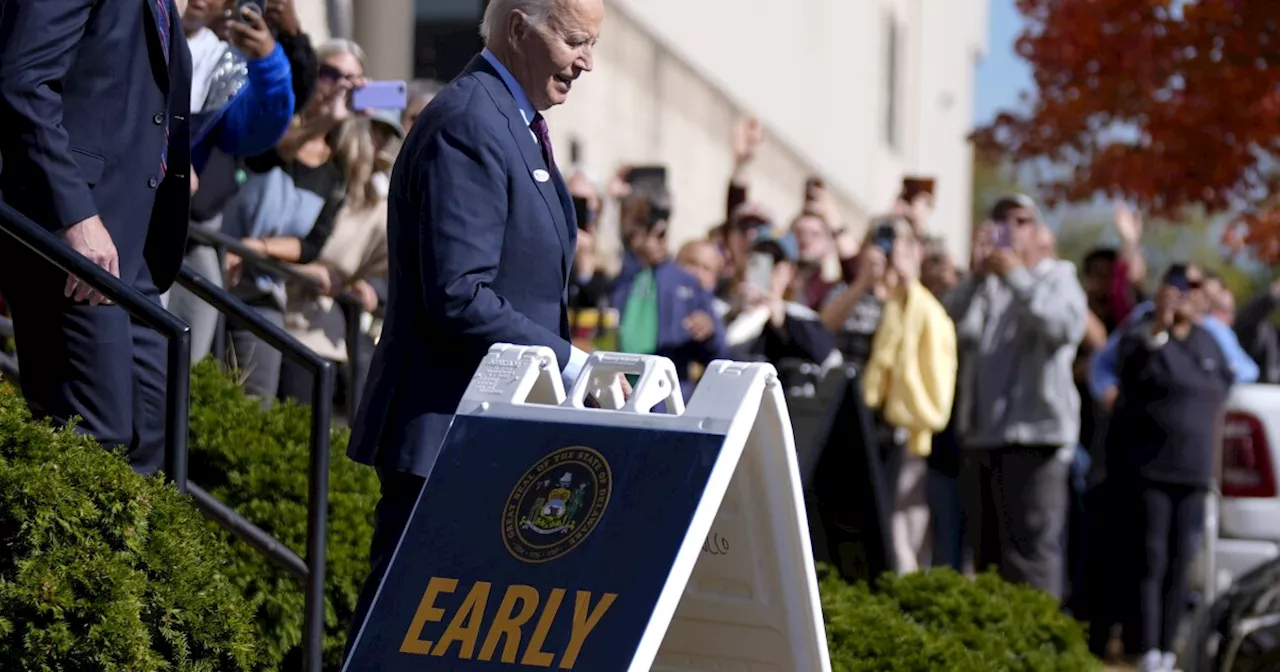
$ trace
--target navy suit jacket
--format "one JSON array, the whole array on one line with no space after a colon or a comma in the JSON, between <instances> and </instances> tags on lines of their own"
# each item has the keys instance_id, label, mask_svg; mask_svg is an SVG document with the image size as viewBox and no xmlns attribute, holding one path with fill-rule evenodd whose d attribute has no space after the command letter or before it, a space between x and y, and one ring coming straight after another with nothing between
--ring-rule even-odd
<instances>
[{"instance_id":1,"label":"navy suit jacket","mask_svg":"<svg viewBox=\"0 0 1280 672\"><path fill-rule=\"evenodd\" d=\"M511 93L490 64L480 55L426 107L406 138L392 175L389 197L389 292L386 322L371 365L367 388L354 422L348 455L360 463L428 476L462 395L487 349L496 342L549 346L563 367L570 358L567 287L577 230L573 205L559 171L547 167Z\"/></svg>"},{"instance_id":2,"label":"navy suit jacket","mask_svg":"<svg viewBox=\"0 0 1280 672\"><path fill-rule=\"evenodd\" d=\"M0 3L0 153L5 159L0 181L0 198L54 233L96 214L101 218L118 249L121 279L132 283L145 262L161 292L171 284L183 259L189 206L190 136L189 119L191 59L176 6L169 0L170 61L166 64L157 26L161 13L150 0L5 0ZM0 263L28 263L28 255L5 243ZM159 179L166 124L169 132L166 177Z\"/></svg>"},{"instance_id":3,"label":"navy suit jacket","mask_svg":"<svg viewBox=\"0 0 1280 672\"><path fill-rule=\"evenodd\" d=\"M695 278L672 261L665 261L654 268L654 280L658 296L659 316L657 350L654 354L671 359L682 381L682 389L687 400L695 387L686 379L690 364L694 362L704 364L727 355L725 344L725 328L715 309L713 296L702 287ZM711 316L716 326L715 334L705 342L695 342L684 325L684 319L699 310ZM614 288L613 305L624 311L636 273L642 270L637 264L630 272L620 276Z\"/></svg>"}]
</instances>

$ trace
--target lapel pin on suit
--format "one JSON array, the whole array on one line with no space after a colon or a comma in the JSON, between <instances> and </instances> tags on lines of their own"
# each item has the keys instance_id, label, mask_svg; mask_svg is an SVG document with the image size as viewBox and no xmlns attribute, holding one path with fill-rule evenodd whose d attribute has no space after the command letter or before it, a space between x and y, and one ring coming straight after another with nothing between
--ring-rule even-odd
<instances>
[{"instance_id":1,"label":"lapel pin on suit","mask_svg":"<svg viewBox=\"0 0 1280 672\"><path fill-rule=\"evenodd\" d=\"M536 181L540 183L545 183L550 179L550 175L548 171L541 169L535 169L533 172L533 176Z\"/></svg>"}]
</instances>

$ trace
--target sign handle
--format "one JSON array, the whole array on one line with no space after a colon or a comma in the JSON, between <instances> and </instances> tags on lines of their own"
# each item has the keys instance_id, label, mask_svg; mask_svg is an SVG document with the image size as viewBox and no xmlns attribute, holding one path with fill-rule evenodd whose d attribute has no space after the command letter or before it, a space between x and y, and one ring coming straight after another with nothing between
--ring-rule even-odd
<instances>
[{"instance_id":1,"label":"sign handle","mask_svg":"<svg viewBox=\"0 0 1280 672\"><path fill-rule=\"evenodd\" d=\"M666 357L603 352L597 352L590 355L563 406L584 409L586 396L590 394L597 400L602 408L637 413L649 413L660 403L664 402L667 414L682 415L686 409L674 364ZM630 398L624 401L620 375L638 376Z\"/></svg>"}]
</instances>

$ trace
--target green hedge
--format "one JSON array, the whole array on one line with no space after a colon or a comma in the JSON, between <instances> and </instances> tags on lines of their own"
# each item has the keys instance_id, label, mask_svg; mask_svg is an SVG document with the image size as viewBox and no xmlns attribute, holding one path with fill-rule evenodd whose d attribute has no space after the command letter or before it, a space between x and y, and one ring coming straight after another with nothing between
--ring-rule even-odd
<instances>
[{"instance_id":1,"label":"green hedge","mask_svg":"<svg viewBox=\"0 0 1280 672\"><path fill-rule=\"evenodd\" d=\"M95 441L68 430L55 431L46 424L32 422L25 403L9 385L0 383L0 670L85 672L226 671L254 669L256 646L247 606L224 573L223 561L231 552L210 534L195 509L163 481L138 477L121 456L104 451Z\"/></svg>"},{"instance_id":2,"label":"green hedge","mask_svg":"<svg viewBox=\"0 0 1280 672\"><path fill-rule=\"evenodd\" d=\"M231 377L225 375L211 359L196 365L191 380L191 424L189 477L211 494L305 558L310 417L309 409L292 404L275 404L264 410L257 401L247 398ZM325 669L339 670L345 634L361 585L369 570L367 553L372 535L373 512L380 494L375 470L354 463L345 456L348 434L345 429L332 431L326 587ZM263 669L300 669L304 597L301 583L290 573L273 564L252 547L235 541L228 571L254 608L263 654ZM231 535L212 523L208 525L231 542Z\"/></svg>"},{"instance_id":3,"label":"green hedge","mask_svg":"<svg viewBox=\"0 0 1280 672\"><path fill-rule=\"evenodd\" d=\"M1053 600L1041 593L985 575L973 581L945 569L901 578L886 575L872 588L844 583L824 570L820 589L835 672L1072 672L1100 669L1087 650L1082 626L1061 614ZM309 411L303 407L281 403L264 410L257 401L246 398L232 379L208 361L195 368L192 381L190 478L300 554L305 550ZM367 555L379 485L374 471L346 459L347 431L332 432L325 656L325 669L338 670L347 625L360 587L368 571ZM257 610L258 633L264 650L263 669L297 669L302 628L303 593L299 582L246 545L236 542L228 572Z\"/></svg>"},{"instance_id":4,"label":"green hedge","mask_svg":"<svg viewBox=\"0 0 1280 672\"><path fill-rule=\"evenodd\" d=\"M972 581L946 568L901 577L885 574L877 583L874 591L865 584L849 585L823 567L821 573L822 602L834 672L926 672L934 670L961 672L1091 672L1102 667L1087 649L1084 626L1061 613L1055 600L1040 591L1008 583L990 572Z\"/></svg>"}]
</instances>

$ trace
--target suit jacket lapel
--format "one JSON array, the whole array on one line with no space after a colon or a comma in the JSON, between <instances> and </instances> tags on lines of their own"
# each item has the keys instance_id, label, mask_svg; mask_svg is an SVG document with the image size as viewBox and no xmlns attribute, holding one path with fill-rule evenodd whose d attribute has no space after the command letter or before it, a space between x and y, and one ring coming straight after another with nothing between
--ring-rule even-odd
<instances>
[{"instance_id":1,"label":"suit jacket lapel","mask_svg":"<svg viewBox=\"0 0 1280 672\"><path fill-rule=\"evenodd\" d=\"M562 276L567 281L576 235L576 224L570 223L556 184L564 182L555 168L548 169L541 154L540 148L518 109L514 98L500 77L482 55L476 55L463 73L479 73L482 81L508 122L509 130L520 152L530 180L541 195L554 222L556 231L562 246ZM542 173L548 178L544 181L539 181L536 176Z\"/></svg>"}]
</instances>

